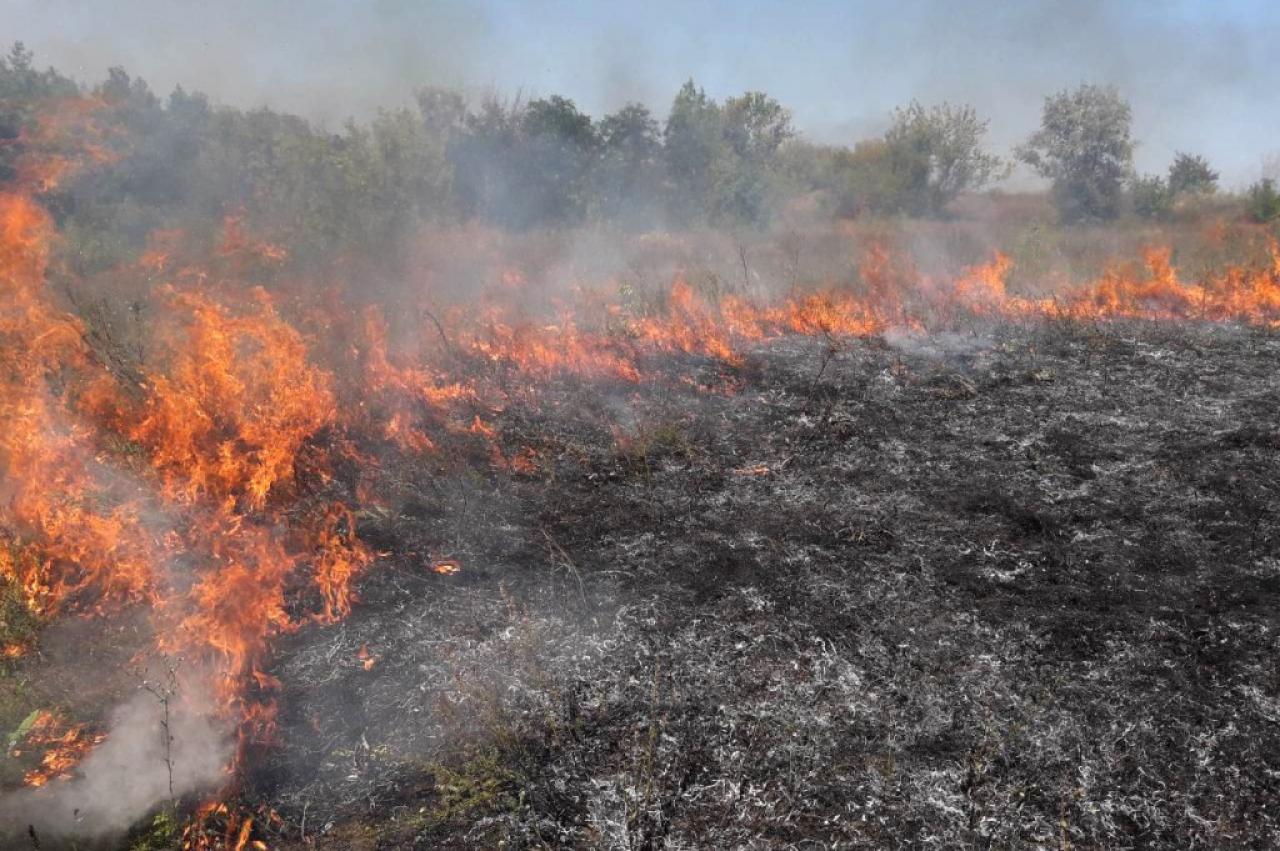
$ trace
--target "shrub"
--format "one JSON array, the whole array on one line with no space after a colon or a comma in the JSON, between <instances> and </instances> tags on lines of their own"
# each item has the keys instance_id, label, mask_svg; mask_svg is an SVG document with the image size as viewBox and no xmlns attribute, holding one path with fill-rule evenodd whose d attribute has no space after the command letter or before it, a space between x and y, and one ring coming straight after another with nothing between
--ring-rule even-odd
<instances>
[{"instance_id":1,"label":"shrub","mask_svg":"<svg viewBox=\"0 0 1280 851\"><path fill-rule=\"evenodd\" d=\"M1275 186L1275 182L1270 178L1264 178L1251 186L1248 192L1247 205L1247 210L1251 219L1260 223L1265 223L1273 221L1280 217L1280 195Z\"/></svg>"},{"instance_id":2,"label":"shrub","mask_svg":"<svg viewBox=\"0 0 1280 851\"><path fill-rule=\"evenodd\" d=\"M1136 215L1144 219L1159 220L1168 218L1173 208L1174 193L1170 185L1158 175L1135 177L1131 184L1130 191L1133 210Z\"/></svg>"}]
</instances>

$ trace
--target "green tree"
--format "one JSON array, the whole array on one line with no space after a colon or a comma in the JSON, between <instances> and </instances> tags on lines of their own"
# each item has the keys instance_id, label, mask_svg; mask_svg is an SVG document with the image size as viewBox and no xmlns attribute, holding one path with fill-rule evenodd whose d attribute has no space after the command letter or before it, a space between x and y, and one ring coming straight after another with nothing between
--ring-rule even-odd
<instances>
[{"instance_id":1,"label":"green tree","mask_svg":"<svg viewBox=\"0 0 1280 851\"><path fill-rule=\"evenodd\" d=\"M646 106L631 103L600 120L597 129L600 146L600 156L592 175L591 195L595 212L606 218L645 222L652 221L656 215L661 180L660 167L662 151L658 124Z\"/></svg>"},{"instance_id":2,"label":"green tree","mask_svg":"<svg viewBox=\"0 0 1280 851\"><path fill-rule=\"evenodd\" d=\"M896 111L891 126L884 136L888 166L903 192L895 205L907 213L938 215L961 192L982 187L1007 173L1000 158L983 150L982 146L988 123L978 117L972 106L954 107L946 103L927 109L915 101L907 107Z\"/></svg>"},{"instance_id":3,"label":"green tree","mask_svg":"<svg viewBox=\"0 0 1280 851\"><path fill-rule=\"evenodd\" d=\"M727 222L758 224L765 222L779 199L784 185L779 153L783 146L794 137L790 112L774 99L760 92L747 92L740 96L728 99L721 109L722 139L712 163L712 194L709 207L714 219Z\"/></svg>"},{"instance_id":4,"label":"green tree","mask_svg":"<svg viewBox=\"0 0 1280 851\"><path fill-rule=\"evenodd\" d=\"M465 129L468 112L466 102L458 92L440 87L422 87L415 92L415 99L420 117L425 129L430 135L446 141L457 136Z\"/></svg>"},{"instance_id":5,"label":"green tree","mask_svg":"<svg viewBox=\"0 0 1280 851\"><path fill-rule=\"evenodd\" d=\"M1053 196L1064 221L1114 218L1120 210L1124 184L1131 171L1134 144L1131 135L1131 108L1115 88L1085 84L1072 91L1064 91L1045 99L1041 128L1017 151L1019 158L1052 182Z\"/></svg>"},{"instance_id":6,"label":"green tree","mask_svg":"<svg viewBox=\"0 0 1280 851\"><path fill-rule=\"evenodd\" d=\"M598 146L594 124L589 116L581 112L571 100L558 96L530 101L523 115L520 142L520 195L511 199L523 210L519 223L525 225L568 222L580 220L586 211L587 180Z\"/></svg>"},{"instance_id":7,"label":"green tree","mask_svg":"<svg viewBox=\"0 0 1280 851\"><path fill-rule=\"evenodd\" d=\"M835 171L837 176L833 188L836 214L843 216L854 216L867 213L891 213L903 210L903 199L908 197L910 173L894 166L894 154L889 143L882 138L858 141L852 149L840 149L835 156Z\"/></svg>"},{"instance_id":8,"label":"green tree","mask_svg":"<svg viewBox=\"0 0 1280 851\"><path fill-rule=\"evenodd\" d=\"M516 159L525 107L519 99L508 102L491 95L483 99L478 108L465 114L461 131L451 136L448 152L460 215L467 217L479 217L498 224L515 224L517 219L515 207L510 201L520 181L520 164Z\"/></svg>"},{"instance_id":9,"label":"green tree","mask_svg":"<svg viewBox=\"0 0 1280 851\"><path fill-rule=\"evenodd\" d=\"M0 182L12 179L13 163L22 152L22 148L16 142L21 136L24 126L31 120L42 104L52 99L76 95L79 90L74 82L50 68L42 72L34 68L34 54L20 41L14 43L7 56L0 58Z\"/></svg>"},{"instance_id":10,"label":"green tree","mask_svg":"<svg viewBox=\"0 0 1280 851\"><path fill-rule=\"evenodd\" d=\"M722 133L724 140L739 157L756 162L766 162L776 155L781 146L795 135L789 111L773 98L760 92L747 92L740 96L727 100L722 107Z\"/></svg>"},{"instance_id":11,"label":"green tree","mask_svg":"<svg viewBox=\"0 0 1280 851\"><path fill-rule=\"evenodd\" d=\"M719 105L689 79L680 89L674 99L663 132L665 163L671 182L673 213L685 219L708 215L712 183L712 167L723 146L723 119Z\"/></svg>"},{"instance_id":12,"label":"green tree","mask_svg":"<svg viewBox=\"0 0 1280 851\"><path fill-rule=\"evenodd\" d=\"M1187 194L1211 194L1216 191L1219 175L1202 156L1177 152L1168 172L1168 187L1172 195Z\"/></svg>"}]
</instances>

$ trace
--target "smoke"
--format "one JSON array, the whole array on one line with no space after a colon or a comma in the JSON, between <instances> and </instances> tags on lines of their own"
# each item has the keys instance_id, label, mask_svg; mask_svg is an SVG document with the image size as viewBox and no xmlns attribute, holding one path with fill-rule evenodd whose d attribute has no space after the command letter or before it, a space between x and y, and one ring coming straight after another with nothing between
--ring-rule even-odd
<instances>
[{"instance_id":1,"label":"smoke","mask_svg":"<svg viewBox=\"0 0 1280 851\"><path fill-rule=\"evenodd\" d=\"M6 1L9 18L25 22L11 37L24 40L42 64L49 63L89 84L101 80L110 66L122 66L164 96L176 86L202 91L220 102L243 108L267 107L299 113L336 129L349 117L368 120L380 107L407 103L415 87L425 84L462 86L477 75L469 73L468 58L480 55L477 41L488 29L486 16L470 4L448 0L409 2L390 0L356 6L344 3L320 2L300 6L292 3L234 0L207 6L138 0L125 9L113 3L89 3L70 10L27 0Z\"/></svg>"},{"instance_id":2,"label":"smoke","mask_svg":"<svg viewBox=\"0 0 1280 851\"><path fill-rule=\"evenodd\" d=\"M996 344L995 340L988 336L944 331L933 331L926 333L905 328L889 328L882 335L882 339L891 348L909 355L922 357L934 360L949 361L972 356L992 349Z\"/></svg>"},{"instance_id":3,"label":"smoke","mask_svg":"<svg viewBox=\"0 0 1280 851\"><path fill-rule=\"evenodd\" d=\"M108 737L79 764L75 778L17 792L0 801L0 837L20 835L33 828L38 836L56 839L92 839L121 834L166 801L215 788L226 779L225 772L235 749L230 727L216 719L211 698L186 681L179 692L169 702L167 722L171 740L166 748L166 708L160 695L142 690L112 712Z\"/></svg>"},{"instance_id":4,"label":"smoke","mask_svg":"<svg viewBox=\"0 0 1280 851\"><path fill-rule=\"evenodd\" d=\"M8 14L39 59L90 82L101 79L107 67L121 64L163 94L179 83L236 106L271 105L337 126L347 115L368 119L379 106L404 104L416 86L434 85L568 96L596 116L638 99L662 116L679 84L691 76L718 100L750 88L766 91L794 110L797 126L819 141L847 144L885 129L891 109L912 100L970 102L991 119L992 142L1004 150L1024 139L1037 125L1043 96L1084 81L1116 85L1134 104L1139 170L1164 170L1175 149L1203 153L1222 171L1225 185L1256 179L1260 153L1269 150L1279 129L1275 115L1259 108L1279 83L1272 52L1280 27L1275 8L1251 2L1118 4L1087 0L1041 0L983 8L929 0L886 3L759 4L746 14L728 4L516 4L443 2L346 4L324 0L310 4L225 2L207 7L155 2L77 4L73 12L57 4L16 1Z\"/></svg>"}]
</instances>

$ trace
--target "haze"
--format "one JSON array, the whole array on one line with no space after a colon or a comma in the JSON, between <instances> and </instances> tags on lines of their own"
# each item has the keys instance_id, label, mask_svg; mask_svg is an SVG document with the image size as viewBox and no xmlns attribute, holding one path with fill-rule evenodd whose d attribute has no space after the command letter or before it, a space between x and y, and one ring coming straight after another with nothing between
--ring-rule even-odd
<instances>
[{"instance_id":1,"label":"haze","mask_svg":"<svg viewBox=\"0 0 1280 851\"><path fill-rule=\"evenodd\" d=\"M11 39L24 39L42 66L50 64L84 82L97 82L111 65L121 65L164 95L177 83L238 107L264 105L300 113L331 126L406 102L414 88L427 84L535 95L563 94L597 116L637 99L663 116L678 85L690 76L718 99L752 88L767 91L793 110L797 127L815 141L848 143L884 130L891 109L910 100L970 102L991 121L992 146L1007 149L1034 129L1044 95L1084 81L1117 84L1134 106L1139 171L1162 171L1176 149L1202 153L1220 169L1228 189L1254 181L1275 158L1280 118L1256 107L1272 97L1280 78L1268 52L1280 35L1280 8L1265 2L1029 2L988 7L926 0L902 2L706 3L477 2L249 2L242 0L200 5L144 0L129 3L4 0Z\"/></svg>"}]
</instances>

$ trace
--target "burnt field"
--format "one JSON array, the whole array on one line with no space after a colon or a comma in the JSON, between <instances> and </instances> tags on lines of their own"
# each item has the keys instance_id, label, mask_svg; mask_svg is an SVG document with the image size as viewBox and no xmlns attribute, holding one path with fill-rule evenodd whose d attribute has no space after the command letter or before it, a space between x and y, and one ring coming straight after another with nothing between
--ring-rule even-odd
<instances>
[{"instance_id":1,"label":"burnt field","mask_svg":"<svg viewBox=\"0 0 1280 851\"><path fill-rule=\"evenodd\" d=\"M307 628L278 642L269 671L281 680L279 745L253 760L240 800L275 815L257 821L272 847L338 849L461 847L699 848L725 847L1274 847L1280 840L1280 676L1276 668L1280 591L1280 340L1268 332L1220 325L1046 322L963 335L872 336L835 343L792 337L746 349L740 365L664 354L660 380L618 385L575 378L543 383L494 418L495 443L526 459L511 472L448 472L430 463L390 465L381 506L359 511L359 535L379 556L359 584L360 602L340 625Z\"/></svg>"},{"instance_id":2,"label":"burnt field","mask_svg":"<svg viewBox=\"0 0 1280 851\"><path fill-rule=\"evenodd\" d=\"M815 9L518 8L520 3L222 4L210 18L89 2L84 10L20 16L34 37L0 57L0 851L396 851L414 849L1280 848L1280 156L1267 155L1272 21L1252 7L1215 16L1046 7L962 14L950 4L815 4Z\"/></svg>"}]
</instances>

